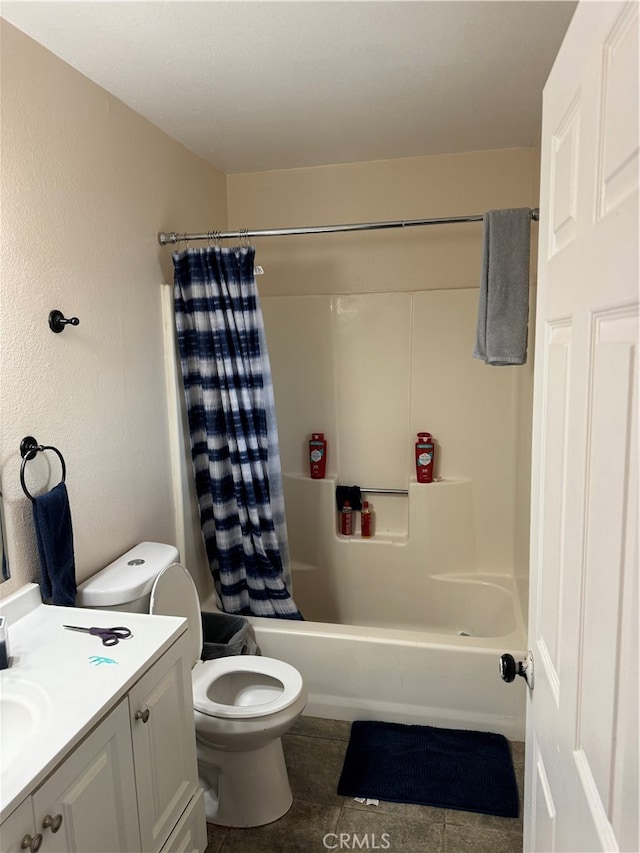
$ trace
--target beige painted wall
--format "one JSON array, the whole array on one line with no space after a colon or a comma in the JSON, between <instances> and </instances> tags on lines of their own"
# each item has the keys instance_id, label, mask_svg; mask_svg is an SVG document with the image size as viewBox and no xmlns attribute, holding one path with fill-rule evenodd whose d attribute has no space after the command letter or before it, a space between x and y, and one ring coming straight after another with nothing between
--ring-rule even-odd
<instances>
[{"instance_id":1,"label":"beige painted wall","mask_svg":"<svg viewBox=\"0 0 640 853\"><path fill-rule=\"evenodd\" d=\"M525 148L475 152L228 176L229 227L255 229L481 214L488 209L537 205L536 149ZM328 294L478 287L481 252L481 222L380 231L321 235L256 238L257 260L266 270L259 280L261 295ZM536 240L536 226L531 233Z\"/></svg>"},{"instance_id":2,"label":"beige painted wall","mask_svg":"<svg viewBox=\"0 0 640 853\"><path fill-rule=\"evenodd\" d=\"M172 280L170 252L156 244L158 230L201 230L207 223L226 224L226 184L225 177L16 29L1 20L2 54L2 239L0 416L1 420L0 473L7 514L12 579L0 587L2 596L36 575L30 504L19 489L19 443L27 433L60 449L67 463L67 482L74 526L77 575L80 581L137 542L146 539L175 542L174 492L169 441L161 304L162 282ZM55 460L40 457L26 468L32 489L57 482L59 473ZM48 329L47 316L54 307L80 318L80 325L56 336Z\"/></svg>"}]
</instances>

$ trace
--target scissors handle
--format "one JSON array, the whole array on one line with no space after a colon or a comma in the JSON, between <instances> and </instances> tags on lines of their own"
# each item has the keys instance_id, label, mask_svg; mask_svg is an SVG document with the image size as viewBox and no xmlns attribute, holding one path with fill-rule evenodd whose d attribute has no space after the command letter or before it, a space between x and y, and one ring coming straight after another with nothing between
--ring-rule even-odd
<instances>
[{"instance_id":1,"label":"scissors handle","mask_svg":"<svg viewBox=\"0 0 640 853\"><path fill-rule=\"evenodd\" d=\"M114 635L119 639L124 639L131 638L132 634L131 630L125 627L121 626L120 626L110 628L106 629L102 629Z\"/></svg>"},{"instance_id":2,"label":"scissors handle","mask_svg":"<svg viewBox=\"0 0 640 853\"><path fill-rule=\"evenodd\" d=\"M90 634L98 636L102 639L103 646L114 646L122 639L126 639L132 636L131 632L127 627L117 626L119 627L107 628L90 628Z\"/></svg>"},{"instance_id":3,"label":"scissors handle","mask_svg":"<svg viewBox=\"0 0 640 853\"><path fill-rule=\"evenodd\" d=\"M93 635L100 637L104 646L113 646L118 644L119 640L117 636L107 629L91 628L89 632L92 636Z\"/></svg>"}]
</instances>

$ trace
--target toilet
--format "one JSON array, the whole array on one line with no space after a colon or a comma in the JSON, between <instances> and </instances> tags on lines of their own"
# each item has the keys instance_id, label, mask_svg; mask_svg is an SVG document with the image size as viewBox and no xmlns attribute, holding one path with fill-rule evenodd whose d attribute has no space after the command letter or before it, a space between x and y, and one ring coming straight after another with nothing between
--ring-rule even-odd
<instances>
[{"instance_id":1,"label":"toilet","mask_svg":"<svg viewBox=\"0 0 640 853\"><path fill-rule=\"evenodd\" d=\"M299 671L283 661L255 655L237 655L204 661L200 660L203 640L199 598L192 577L178 561L179 553L174 546L144 541L79 586L75 605L82 607L186 617L189 625L194 714L199 779L204 790L206 818L210 822L231 827L247 827L264 825L280 818L289 810L293 800L283 753L281 737L302 713L307 701L307 692Z\"/></svg>"}]
</instances>

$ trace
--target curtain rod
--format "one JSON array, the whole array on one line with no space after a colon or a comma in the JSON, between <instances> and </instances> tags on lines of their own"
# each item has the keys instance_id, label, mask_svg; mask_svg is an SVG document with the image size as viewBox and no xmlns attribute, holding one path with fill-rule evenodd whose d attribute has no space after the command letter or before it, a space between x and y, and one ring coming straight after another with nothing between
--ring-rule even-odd
<instances>
[{"instance_id":1,"label":"curtain rod","mask_svg":"<svg viewBox=\"0 0 640 853\"><path fill-rule=\"evenodd\" d=\"M275 229L228 231L215 231L193 234L170 232L158 232L158 242L162 245L173 244L183 241L233 239L239 239L251 237L262 237L361 231L444 224L450 224L483 221L483 214L478 215L423 219L401 220L377 222ZM539 208L534 208L531 212L531 219L535 221L539 220Z\"/></svg>"}]
</instances>

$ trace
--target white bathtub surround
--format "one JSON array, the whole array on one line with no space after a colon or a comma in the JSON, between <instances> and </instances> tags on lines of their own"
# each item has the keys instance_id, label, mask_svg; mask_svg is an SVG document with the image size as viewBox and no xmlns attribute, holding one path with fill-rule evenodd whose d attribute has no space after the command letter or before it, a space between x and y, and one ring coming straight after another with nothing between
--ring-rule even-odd
<instances>
[{"instance_id":1,"label":"white bathtub surround","mask_svg":"<svg viewBox=\"0 0 640 853\"><path fill-rule=\"evenodd\" d=\"M411 499L375 494L368 497L376 514L376 530L366 562L389 535L398 544L403 536L414 537L417 525L429 524L431 536L439 537L438 552L455 570L514 576L526 575L528 499L532 366L491 368L472 358L478 303L478 288L315 296L278 296L261 299L273 373L292 562L307 565L327 565L326 560L309 558L309 552L330 550L335 518L328 519L323 483L308 478L307 441L312 431L323 430L328 441L327 477L336 479L324 484L331 492L336 483L364 487L406 489L415 474L414 447L416 432L428 429L436 443L435 476L444 478L445 484L421 484L420 489L440 489L437 500L425 507L426 517L411 516ZM403 585L407 599L415 590L395 575L393 583ZM344 570L342 555L333 570ZM309 491L305 480L318 489Z\"/></svg>"},{"instance_id":2,"label":"white bathtub surround","mask_svg":"<svg viewBox=\"0 0 640 853\"><path fill-rule=\"evenodd\" d=\"M307 623L287 626L256 619L256 634L263 653L284 659L300 671L310 692L307 713L341 719L369 718L496 731L517 739L524 737L524 683L506 684L499 679L498 658L504 651L520 657L527 648L519 592L526 587L530 427L533 359L523 367L490 368L473 359L478 299L477 287L458 289L309 296L275 296L262 299L274 381L295 597ZM354 537L340 537L335 500L336 484L409 490L407 495L363 494L376 512L375 537L362 540L357 516ZM414 444L417 431L430 430L436 442L435 483L419 485L415 480ZM308 477L306 450L309 433L323 429L328 441L327 479L315 482Z\"/></svg>"},{"instance_id":3,"label":"white bathtub surround","mask_svg":"<svg viewBox=\"0 0 640 853\"><path fill-rule=\"evenodd\" d=\"M255 619L257 639L264 653L286 660L300 671L309 690L308 714L337 719L374 719L495 731L514 739L523 739L526 685L500 681L498 658L506 650L518 658L526 649L526 637L517 590L516 554L527 551L515 543L528 509L522 485L527 479L524 424L525 401L530 392L530 368L488 368L471 358L477 307L477 289L339 297L284 297L263 300L276 394L295 597L307 622L296 626ZM376 535L370 541L359 537L359 517L354 537L339 535L334 491L337 484L408 489L408 495L368 495L376 514ZM427 428L436 438L436 474L441 480L427 485L416 483L413 452L416 431ZM327 479L312 481L305 467L307 433L323 428L329 440ZM312 356L303 339L319 345Z\"/></svg>"},{"instance_id":4,"label":"white bathtub surround","mask_svg":"<svg viewBox=\"0 0 640 853\"><path fill-rule=\"evenodd\" d=\"M285 495L288 503L293 575L296 599L305 618L320 622L441 632L452 636L464 631L474 636L507 636L522 620L512 573L480 571L476 559L477 543L473 501L474 484L468 479L443 480L429 484L409 483L408 496L374 496L376 511L388 524L378 523L374 539L362 539L357 531L352 537L340 536L335 503L335 478L315 482L302 476L285 476Z\"/></svg>"}]
</instances>

